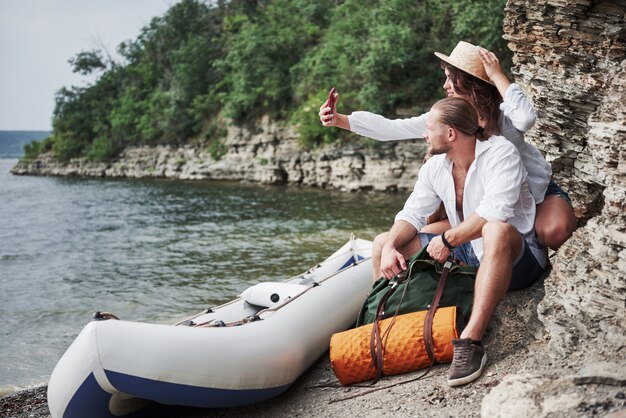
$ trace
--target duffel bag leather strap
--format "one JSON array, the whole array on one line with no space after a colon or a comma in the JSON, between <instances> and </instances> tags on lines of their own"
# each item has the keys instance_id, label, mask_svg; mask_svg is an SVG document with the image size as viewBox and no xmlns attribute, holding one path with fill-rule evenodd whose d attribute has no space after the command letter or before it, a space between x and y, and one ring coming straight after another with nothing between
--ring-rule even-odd
<instances>
[{"instance_id":1,"label":"duffel bag leather strap","mask_svg":"<svg viewBox=\"0 0 626 418\"><path fill-rule=\"evenodd\" d=\"M381 299L377 308L370 341L370 349L372 358L372 362L376 370L376 376L372 384L375 384L383 375L383 363L384 349L381 336L379 322L383 318L384 314L385 305L390 296L394 293L399 283L403 281L399 276L398 281L394 282Z\"/></svg>"},{"instance_id":2,"label":"duffel bag leather strap","mask_svg":"<svg viewBox=\"0 0 626 418\"><path fill-rule=\"evenodd\" d=\"M396 282L393 283L381 299L377 307L376 314L373 325L370 341L370 349L372 358L372 362L376 370L376 376L372 384L375 384L383 375L383 368L384 350L383 337L380 332L380 320L384 319L385 313L385 306L388 300L395 291L399 285L410 279L412 269L410 265L409 268L404 272L397 276ZM405 286L401 299L403 299L409 283L407 282L407 286ZM393 325L393 319L386 331L387 334ZM397 316L398 312L397 309L393 316L393 317ZM398 307L401 306L399 302Z\"/></svg>"},{"instance_id":3,"label":"duffel bag leather strap","mask_svg":"<svg viewBox=\"0 0 626 418\"><path fill-rule=\"evenodd\" d=\"M397 282L393 284L383 297L380 302L377 308L377 313L373 325L370 341L370 347L373 365L376 369L376 376L372 384L374 384L383 376L384 354L384 347L380 330L379 322L382 318L384 314L385 305L390 296L394 293L398 284L406 280L410 280L410 271L406 271L404 277L399 277ZM428 310L424 323L424 342L427 354L431 362L431 367L436 361L434 354L434 344L432 334L432 327L434 316L439 304L445 285L446 279L452 265L450 257L444 264L442 273L439 280L438 285ZM386 332L389 332L394 322L389 324ZM398 314L396 310L394 317ZM407 287L405 286L405 293Z\"/></svg>"},{"instance_id":4,"label":"duffel bag leather strap","mask_svg":"<svg viewBox=\"0 0 626 418\"><path fill-rule=\"evenodd\" d=\"M452 265L451 260L449 259L445 261L442 273L432 301L429 307L424 323L424 342L427 353L431 361L431 365L435 363L436 361L434 354L434 344L432 334L432 327L434 316L439 304L445 285L446 279Z\"/></svg>"}]
</instances>

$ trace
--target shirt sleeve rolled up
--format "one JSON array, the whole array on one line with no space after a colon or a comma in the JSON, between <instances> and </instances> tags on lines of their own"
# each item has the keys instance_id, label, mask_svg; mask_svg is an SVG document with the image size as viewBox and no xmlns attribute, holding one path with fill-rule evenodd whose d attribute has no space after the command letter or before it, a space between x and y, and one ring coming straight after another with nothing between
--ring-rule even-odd
<instances>
[{"instance_id":1,"label":"shirt sleeve rolled up","mask_svg":"<svg viewBox=\"0 0 626 418\"><path fill-rule=\"evenodd\" d=\"M395 222L401 221L405 221L411 224L419 232L427 223L427 218L437 210L441 202L441 198L437 194L433 186L432 180L434 164L429 164L432 158L420 169L417 181L411 194L407 200L402 210L395 216Z\"/></svg>"}]
</instances>

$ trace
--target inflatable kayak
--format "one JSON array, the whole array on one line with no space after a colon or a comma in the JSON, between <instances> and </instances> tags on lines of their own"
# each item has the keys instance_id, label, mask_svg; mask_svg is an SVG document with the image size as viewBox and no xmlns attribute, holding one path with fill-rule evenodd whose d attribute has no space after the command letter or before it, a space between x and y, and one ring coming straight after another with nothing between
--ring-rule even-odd
<instances>
[{"instance_id":1,"label":"inflatable kayak","mask_svg":"<svg viewBox=\"0 0 626 418\"><path fill-rule=\"evenodd\" d=\"M237 299L171 325L134 322L113 319L112 315L95 314L93 320L84 328L56 365L48 384L48 403L53 418L118 417L133 413L152 400L163 404L213 408L237 407L267 400L283 392L328 349L331 335L349 328L354 324L360 307L371 287L371 241L352 239L323 262L302 274L282 282L263 282L246 289Z\"/></svg>"}]
</instances>

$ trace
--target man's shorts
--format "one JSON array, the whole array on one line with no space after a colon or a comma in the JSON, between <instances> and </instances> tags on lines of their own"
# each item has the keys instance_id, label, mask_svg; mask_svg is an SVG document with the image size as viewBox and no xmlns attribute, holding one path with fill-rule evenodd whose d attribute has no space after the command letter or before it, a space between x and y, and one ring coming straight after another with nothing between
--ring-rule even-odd
<instances>
[{"instance_id":1,"label":"man's shorts","mask_svg":"<svg viewBox=\"0 0 626 418\"><path fill-rule=\"evenodd\" d=\"M509 290L518 290L530 286L540 277L544 270L534 256L526 240L520 235L524 244L517 258L514 260L511 281L509 286ZM470 242L455 247L453 252L456 259L465 264L479 267L480 263L474 252ZM424 233L419 233L420 241L422 248L427 246L431 239L439 235L436 234Z\"/></svg>"}]
</instances>

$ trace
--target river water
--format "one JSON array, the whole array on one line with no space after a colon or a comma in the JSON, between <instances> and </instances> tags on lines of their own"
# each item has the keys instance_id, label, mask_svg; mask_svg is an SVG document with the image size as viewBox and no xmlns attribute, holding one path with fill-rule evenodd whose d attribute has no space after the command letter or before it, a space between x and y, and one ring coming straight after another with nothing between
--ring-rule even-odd
<instances>
[{"instance_id":1,"label":"river water","mask_svg":"<svg viewBox=\"0 0 626 418\"><path fill-rule=\"evenodd\" d=\"M96 310L111 311L122 319L157 322L169 322L234 298L247 287L260 281L285 279L306 270L344 244L353 232L359 238L372 239L379 232L389 228L397 211L402 207L406 195L381 193L347 193L314 189L226 182L155 180L122 180L12 176L8 171L18 160L0 160L0 396L18 389L44 384L58 360Z\"/></svg>"}]
</instances>

